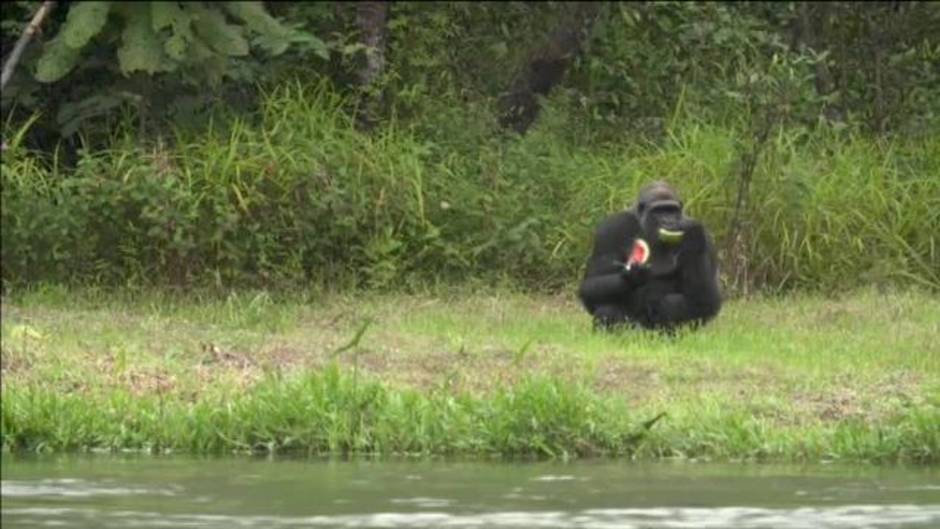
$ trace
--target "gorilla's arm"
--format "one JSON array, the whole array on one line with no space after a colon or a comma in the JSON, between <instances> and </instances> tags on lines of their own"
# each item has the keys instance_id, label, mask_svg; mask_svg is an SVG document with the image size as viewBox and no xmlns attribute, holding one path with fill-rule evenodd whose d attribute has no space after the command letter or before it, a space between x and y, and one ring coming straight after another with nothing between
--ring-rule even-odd
<instances>
[{"instance_id":1,"label":"gorilla's arm","mask_svg":"<svg viewBox=\"0 0 940 529\"><path fill-rule=\"evenodd\" d=\"M622 302L623 299L630 290L630 284L624 279L619 271L617 272L585 278L580 287L579 291L579 295L582 301L589 311L593 313L595 307L606 304Z\"/></svg>"},{"instance_id":2,"label":"gorilla's arm","mask_svg":"<svg viewBox=\"0 0 940 529\"><path fill-rule=\"evenodd\" d=\"M649 307L651 320L655 323L679 323L687 321L707 321L720 311L721 301L718 281L716 252L713 244L706 234L703 226L696 222L686 230L679 257L679 293L670 293Z\"/></svg>"},{"instance_id":3,"label":"gorilla's arm","mask_svg":"<svg viewBox=\"0 0 940 529\"><path fill-rule=\"evenodd\" d=\"M588 261L585 276L579 288L579 296L586 308L592 313L597 306L612 303L621 303L633 287L627 279L623 277L622 268L627 257L626 252L640 232L635 216L630 212L624 212L612 216L599 227L595 235L593 252Z\"/></svg>"}]
</instances>

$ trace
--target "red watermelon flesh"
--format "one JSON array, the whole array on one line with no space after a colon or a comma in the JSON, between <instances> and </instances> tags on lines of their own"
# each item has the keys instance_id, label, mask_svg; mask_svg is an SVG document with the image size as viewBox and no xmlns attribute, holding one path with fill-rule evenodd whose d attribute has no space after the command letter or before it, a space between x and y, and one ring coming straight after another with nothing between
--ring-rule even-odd
<instances>
[{"instance_id":1,"label":"red watermelon flesh","mask_svg":"<svg viewBox=\"0 0 940 529\"><path fill-rule=\"evenodd\" d=\"M648 245L645 240L636 238L627 263L627 267L634 265L640 265L645 263L648 261L650 254L650 250Z\"/></svg>"}]
</instances>

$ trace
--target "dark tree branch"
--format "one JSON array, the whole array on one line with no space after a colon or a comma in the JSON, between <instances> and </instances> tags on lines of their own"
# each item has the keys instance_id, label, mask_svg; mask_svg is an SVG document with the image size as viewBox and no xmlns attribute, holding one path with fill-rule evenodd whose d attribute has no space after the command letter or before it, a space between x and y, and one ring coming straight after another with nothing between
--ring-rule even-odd
<instances>
[{"instance_id":1,"label":"dark tree branch","mask_svg":"<svg viewBox=\"0 0 940 529\"><path fill-rule=\"evenodd\" d=\"M747 247L750 234L744 225L744 214L748 206L755 172L761 155L767 144L771 134L777 125L780 118L776 110L769 106L765 106L759 121L752 124L752 144L742 146L734 206L725 245L725 253L734 287L746 295L749 284L747 276L750 267L747 261ZM753 87L749 89L748 99L753 100Z\"/></svg>"},{"instance_id":2,"label":"dark tree branch","mask_svg":"<svg viewBox=\"0 0 940 529\"><path fill-rule=\"evenodd\" d=\"M40 6L21 36L20 36L2 69L2 77L0 77L0 90L3 90L12 76L13 72L21 57L27 45L35 34L39 33L41 24L54 7L55 1L44 1Z\"/></svg>"},{"instance_id":3,"label":"dark tree branch","mask_svg":"<svg viewBox=\"0 0 940 529\"><path fill-rule=\"evenodd\" d=\"M550 35L545 44L533 51L513 81L509 91L501 100L502 114L501 122L502 126L513 129L523 135L536 119L540 110L537 97L547 95L561 80L576 56L581 52L584 42L592 29L602 6L601 2L583 2L574 4L572 11Z\"/></svg>"},{"instance_id":4,"label":"dark tree branch","mask_svg":"<svg viewBox=\"0 0 940 529\"><path fill-rule=\"evenodd\" d=\"M363 129L370 129L377 119L375 105L381 101L381 93L376 93L377 89L376 84L385 70L386 58L386 38L389 3L380 1L364 1L357 4L357 23L360 33L360 42L366 47L366 58L365 63L358 73L360 86L363 91L358 118L359 124Z\"/></svg>"}]
</instances>

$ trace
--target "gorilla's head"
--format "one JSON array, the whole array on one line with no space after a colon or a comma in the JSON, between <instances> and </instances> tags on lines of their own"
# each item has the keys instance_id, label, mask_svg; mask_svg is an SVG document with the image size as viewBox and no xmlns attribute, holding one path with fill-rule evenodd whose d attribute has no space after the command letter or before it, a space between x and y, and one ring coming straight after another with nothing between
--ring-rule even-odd
<instances>
[{"instance_id":1,"label":"gorilla's head","mask_svg":"<svg viewBox=\"0 0 940 529\"><path fill-rule=\"evenodd\" d=\"M636 210L642 230L650 240L668 242L676 242L681 237L683 214L683 204L674 188L665 182L657 181L644 186L639 194Z\"/></svg>"}]
</instances>

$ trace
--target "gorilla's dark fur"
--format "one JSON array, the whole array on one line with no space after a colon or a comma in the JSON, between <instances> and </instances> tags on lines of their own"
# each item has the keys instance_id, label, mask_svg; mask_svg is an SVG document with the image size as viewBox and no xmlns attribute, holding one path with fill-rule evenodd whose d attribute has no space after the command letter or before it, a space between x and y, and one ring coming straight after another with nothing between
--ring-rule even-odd
<instances>
[{"instance_id":1,"label":"gorilla's dark fur","mask_svg":"<svg viewBox=\"0 0 940 529\"><path fill-rule=\"evenodd\" d=\"M716 251L708 233L700 222L683 215L683 205L674 189L664 182L653 182L641 190L636 204L628 210L611 215L600 224L595 234L594 249L587 263L585 275L579 290L579 296L587 311L593 316L596 327L607 328L628 322L646 328L670 330L685 323L702 324L713 318L721 308ZM624 267L634 243L637 238L644 238L652 252L646 265ZM660 228L682 232L681 240L669 243L660 236Z\"/></svg>"}]
</instances>

